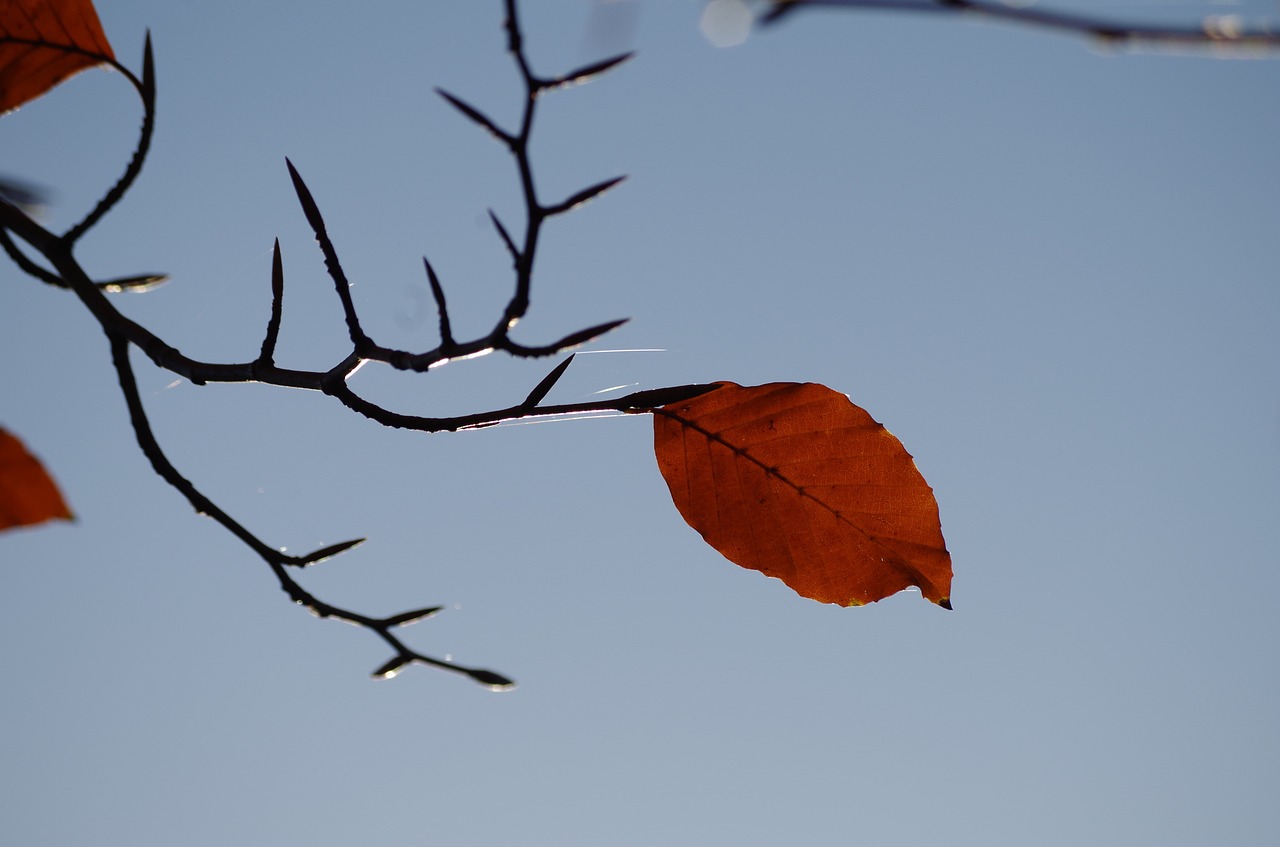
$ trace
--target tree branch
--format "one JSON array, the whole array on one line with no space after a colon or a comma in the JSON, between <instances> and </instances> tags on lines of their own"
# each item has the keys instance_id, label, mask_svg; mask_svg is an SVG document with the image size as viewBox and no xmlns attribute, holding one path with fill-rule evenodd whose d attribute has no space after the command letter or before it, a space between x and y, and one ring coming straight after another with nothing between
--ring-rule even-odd
<instances>
[{"instance_id":1,"label":"tree branch","mask_svg":"<svg viewBox=\"0 0 1280 847\"><path fill-rule=\"evenodd\" d=\"M1217 49L1251 49L1268 50L1280 48L1280 33L1268 28L1257 30L1245 29L1236 15L1207 16L1199 25L1178 27L1146 25L1054 11L1031 5L1015 5L985 0L770 0L770 6L760 19L765 24L774 23L797 10L823 8L850 10L874 10L942 14L964 14L1094 37L1111 46L1147 44L1168 47L1211 47Z\"/></svg>"},{"instance_id":2,"label":"tree branch","mask_svg":"<svg viewBox=\"0 0 1280 847\"><path fill-rule=\"evenodd\" d=\"M215 503L169 461L152 430L132 365L129 348L137 347L156 365L200 385L221 382L251 382L323 392L356 412L386 426L430 432L480 428L515 419L546 416L577 416L603 412L640 413L712 390L716 385L688 385L638 392L612 400L566 405L540 405L572 361L572 355L553 369L515 405L472 414L437 418L400 414L364 399L351 388L347 379L364 361L380 362L402 370L423 371L454 359L499 350L517 358L555 355L599 337L626 322L619 319L580 330L544 346L525 346L510 339L509 331L528 309L534 256L544 220L565 213L612 188L621 178L596 184L546 208L535 196L529 142L537 99L544 92L584 82L624 62L627 56L602 61L548 81L533 75L525 55L513 0L506 0L508 43L524 81L525 107L518 134L507 134L476 109L447 93L440 92L458 110L506 143L516 161L526 212L525 240L519 247L494 213L491 218L514 263L515 289L500 321L483 337L459 343L453 336L442 285L431 264L423 261L439 315L441 343L433 349L417 353L380 346L363 331L347 277L314 197L291 162L286 162L300 205L324 256L326 268L342 304L352 350L325 371L282 368L274 360L283 317L284 267L278 240L273 247L270 313L261 347L253 361L219 364L190 358L156 334L121 314L103 292L148 286L165 278L153 274L94 283L73 254L77 240L123 197L144 165L155 123L155 72L149 35L141 80L112 60L140 93L145 111L141 137L124 175L85 219L61 236L45 229L16 204L0 196L0 245L25 272L45 282L72 290L98 322L109 340L112 360L138 444L157 474L185 497L197 513L210 517L254 552L273 572L287 596L319 617L340 619L372 631L393 649L393 656L373 672L375 677L391 677L410 664L422 664L465 675L496 690L513 686L511 679L491 671L458 665L411 650L394 631L438 612L438 606L377 618L335 606L308 593L289 572L337 556L360 544L363 539L340 542L301 556L286 555L257 536ZM52 270L39 266L14 242L16 236L47 261Z\"/></svg>"}]
</instances>

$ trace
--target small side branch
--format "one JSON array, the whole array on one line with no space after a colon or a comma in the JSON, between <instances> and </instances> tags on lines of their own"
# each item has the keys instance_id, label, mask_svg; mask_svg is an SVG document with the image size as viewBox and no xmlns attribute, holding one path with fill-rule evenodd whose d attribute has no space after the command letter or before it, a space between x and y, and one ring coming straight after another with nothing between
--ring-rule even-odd
<instances>
[{"instance_id":1,"label":"small side branch","mask_svg":"<svg viewBox=\"0 0 1280 847\"><path fill-rule=\"evenodd\" d=\"M279 240L276 239L273 246L272 275L271 283L272 295L271 311L265 336L259 357L258 362L267 367L274 366L274 355L282 319L283 297L283 268Z\"/></svg>"},{"instance_id":2,"label":"small side branch","mask_svg":"<svg viewBox=\"0 0 1280 847\"><path fill-rule=\"evenodd\" d=\"M268 565L279 581L282 589L292 601L304 606L318 617L342 620L370 630L383 639L394 651L393 659L375 672L374 676L389 677L408 664L419 663L461 674L491 688L500 689L514 687L514 681L492 671L459 665L423 654L409 648L392 630L428 617L438 611L440 607L421 609L384 618L375 618L348 610L323 601L306 591L288 571L287 566L302 567L320 562L344 552L365 541L357 539L329 546L303 556L289 556L269 546L214 503L176 469L167 457L156 439L140 395L130 360L128 339L108 331L112 358L138 443L157 474L182 493L198 514L209 516L248 546Z\"/></svg>"},{"instance_id":3,"label":"small side branch","mask_svg":"<svg viewBox=\"0 0 1280 847\"><path fill-rule=\"evenodd\" d=\"M291 161L286 158L286 164L305 216L314 233L325 259L325 265L333 281L342 305L351 341L358 352L373 345L361 327L350 291L350 284L344 272L316 202Z\"/></svg>"}]
</instances>

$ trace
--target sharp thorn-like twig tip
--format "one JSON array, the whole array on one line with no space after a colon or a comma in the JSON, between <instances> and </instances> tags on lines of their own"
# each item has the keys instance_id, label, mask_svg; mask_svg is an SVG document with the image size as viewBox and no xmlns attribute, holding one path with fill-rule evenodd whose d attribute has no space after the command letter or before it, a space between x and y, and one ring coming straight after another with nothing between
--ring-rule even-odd
<instances>
[{"instance_id":1,"label":"sharp thorn-like twig tip","mask_svg":"<svg viewBox=\"0 0 1280 847\"><path fill-rule=\"evenodd\" d=\"M584 66L566 74L544 82L540 86L541 90L548 91L586 83L621 65L634 57L636 53L633 51L618 55Z\"/></svg>"},{"instance_id":2,"label":"sharp thorn-like twig tip","mask_svg":"<svg viewBox=\"0 0 1280 847\"><path fill-rule=\"evenodd\" d=\"M514 261L518 266L520 259L520 253L509 233L494 211L491 208L488 212L489 216L505 246Z\"/></svg>"},{"instance_id":3,"label":"sharp thorn-like twig tip","mask_svg":"<svg viewBox=\"0 0 1280 847\"><path fill-rule=\"evenodd\" d=\"M594 185L576 193L561 203L544 210L547 215L556 215L572 210L594 199L624 181L627 176L619 176Z\"/></svg>"},{"instance_id":4,"label":"sharp thorn-like twig tip","mask_svg":"<svg viewBox=\"0 0 1280 847\"><path fill-rule=\"evenodd\" d=\"M488 117L461 99L440 88L435 88L436 92L465 116L486 130L496 138L509 146L513 144L513 138L494 124Z\"/></svg>"},{"instance_id":5,"label":"sharp thorn-like twig tip","mask_svg":"<svg viewBox=\"0 0 1280 847\"><path fill-rule=\"evenodd\" d=\"M334 245L327 232L323 218L313 196L290 159L285 159L293 184L306 218L313 231L324 256L326 268L334 284L344 312L350 338L357 352L370 345L371 341L365 334L361 326L350 291L350 284L343 270Z\"/></svg>"},{"instance_id":6,"label":"sharp thorn-like twig tip","mask_svg":"<svg viewBox=\"0 0 1280 847\"><path fill-rule=\"evenodd\" d=\"M509 690L515 687L516 683L512 680L500 674L491 671L479 669L470 669L462 671L478 683L496 691Z\"/></svg>"},{"instance_id":7,"label":"sharp thorn-like twig tip","mask_svg":"<svg viewBox=\"0 0 1280 847\"><path fill-rule=\"evenodd\" d=\"M374 679L389 679L395 676L408 665L412 662L412 659L404 656L396 656L389 660L374 671L371 675Z\"/></svg>"},{"instance_id":8,"label":"sharp thorn-like twig tip","mask_svg":"<svg viewBox=\"0 0 1280 847\"><path fill-rule=\"evenodd\" d=\"M282 256L278 237L273 245L271 284L272 297L270 315L265 337L260 354L260 361L268 365L274 364L274 354L282 318L283 282Z\"/></svg>"},{"instance_id":9,"label":"sharp thorn-like twig tip","mask_svg":"<svg viewBox=\"0 0 1280 847\"><path fill-rule=\"evenodd\" d=\"M384 623L389 627L405 626L410 625L435 615L445 608L442 606L435 606L402 613L385 619Z\"/></svg>"},{"instance_id":10,"label":"sharp thorn-like twig tip","mask_svg":"<svg viewBox=\"0 0 1280 847\"><path fill-rule=\"evenodd\" d=\"M151 290L169 281L171 276L165 274L141 274L99 281L94 283L97 288L109 293L116 293L124 291L139 293Z\"/></svg>"},{"instance_id":11,"label":"sharp thorn-like twig tip","mask_svg":"<svg viewBox=\"0 0 1280 847\"><path fill-rule=\"evenodd\" d=\"M365 542L366 538L358 538L325 547L301 557L294 557L290 563L300 566L312 565L334 557L348 550Z\"/></svg>"},{"instance_id":12,"label":"sharp thorn-like twig tip","mask_svg":"<svg viewBox=\"0 0 1280 847\"><path fill-rule=\"evenodd\" d=\"M424 255L423 260L433 298L437 308L439 319L439 328L442 348L447 349L454 345L450 319L448 314L444 291L438 277L428 259Z\"/></svg>"},{"instance_id":13,"label":"sharp thorn-like twig tip","mask_svg":"<svg viewBox=\"0 0 1280 847\"><path fill-rule=\"evenodd\" d=\"M1101 44L1110 47L1136 43L1156 46L1206 48L1214 51L1252 49L1270 50L1280 46L1280 34L1266 27L1250 31L1241 28L1234 16L1208 16L1199 25L1181 26L1150 26L1119 23L1091 15L1045 10L1032 3L1013 3L990 0L937 0L933 2L890 2L886 0L772 0L771 5L759 18L762 24L774 23L789 13L801 8L872 9L926 13L974 15L1067 32L1095 39Z\"/></svg>"},{"instance_id":14,"label":"sharp thorn-like twig tip","mask_svg":"<svg viewBox=\"0 0 1280 847\"><path fill-rule=\"evenodd\" d=\"M590 341L614 329L627 323L630 319L620 319L595 326L570 334L551 344L539 347L529 347L516 343L505 337L498 346L515 356L533 358L557 354Z\"/></svg>"},{"instance_id":15,"label":"sharp thorn-like twig tip","mask_svg":"<svg viewBox=\"0 0 1280 847\"><path fill-rule=\"evenodd\" d=\"M294 187L305 216L309 224L318 237L322 237L325 231L325 224L313 196L290 159L286 158L286 164Z\"/></svg>"},{"instance_id":16,"label":"sharp thorn-like twig tip","mask_svg":"<svg viewBox=\"0 0 1280 847\"><path fill-rule=\"evenodd\" d=\"M534 409L546 396L554 385L562 376L574 359L574 355L572 354L560 363L540 381L538 385L532 390L521 406L526 409Z\"/></svg>"},{"instance_id":17,"label":"sharp thorn-like twig tip","mask_svg":"<svg viewBox=\"0 0 1280 847\"><path fill-rule=\"evenodd\" d=\"M141 79L142 85L142 96L149 109L154 106L156 88L155 83L153 43L149 27L145 32L144 46L143 67Z\"/></svg>"},{"instance_id":18,"label":"sharp thorn-like twig tip","mask_svg":"<svg viewBox=\"0 0 1280 847\"><path fill-rule=\"evenodd\" d=\"M629 322L629 317L612 321L589 328L567 336L556 344L557 349L563 350L583 344L595 339Z\"/></svg>"}]
</instances>

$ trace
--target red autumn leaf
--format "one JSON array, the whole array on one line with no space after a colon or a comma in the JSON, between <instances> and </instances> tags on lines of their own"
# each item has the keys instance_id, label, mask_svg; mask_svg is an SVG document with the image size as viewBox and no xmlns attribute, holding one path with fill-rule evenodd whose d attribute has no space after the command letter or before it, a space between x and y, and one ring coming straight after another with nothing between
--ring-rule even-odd
<instances>
[{"instance_id":1,"label":"red autumn leaf","mask_svg":"<svg viewBox=\"0 0 1280 847\"><path fill-rule=\"evenodd\" d=\"M0 427L0 530L37 524L54 519L72 520L72 516L56 485L38 460L30 454L15 436Z\"/></svg>"},{"instance_id":2,"label":"red autumn leaf","mask_svg":"<svg viewBox=\"0 0 1280 847\"><path fill-rule=\"evenodd\" d=\"M40 96L71 75L100 63L115 59L112 49L106 38L91 0L0 0L0 115Z\"/></svg>"},{"instance_id":3,"label":"red autumn leaf","mask_svg":"<svg viewBox=\"0 0 1280 847\"><path fill-rule=\"evenodd\" d=\"M804 597L845 606L867 604L916 585L929 601L950 609L951 561L944 543L934 494L897 438L842 394L818 384L774 383L750 388L726 382L715 391L655 410L655 450L660 468L682 517L710 544L734 563L780 579Z\"/></svg>"}]
</instances>

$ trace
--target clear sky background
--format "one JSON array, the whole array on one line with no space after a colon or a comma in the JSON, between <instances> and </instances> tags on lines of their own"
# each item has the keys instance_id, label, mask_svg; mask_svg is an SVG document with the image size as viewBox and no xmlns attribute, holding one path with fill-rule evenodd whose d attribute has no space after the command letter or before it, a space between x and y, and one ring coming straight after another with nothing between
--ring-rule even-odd
<instances>
[{"instance_id":1,"label":"clear sky background","mask_svg":"<svg viewBox=\"0 0 1280 847\"><path fill-rule=\"evenodd\" d=\"M723 559L680 520L655 466L647 417L514 426L436 437L384 430L318 395L259 386L192 386L135 358L153 423L178 468L267 541L297 551L367 535L369 544L303 575L306 587L336 604L381 615L441 602L450 610L406 632L415 647L516 677L508 694L421 667L383 683L367 677L389 654L376 636L292 608L259 560L156 477L135 445L100 332L75 299L2 267L3 418L55 472L80 520L0 538L0 842L17 845L736 845L1276 845L1280 778L1280 552L1280 61L1099 53L1083 40L1016 27L882 14L812 13L722 50L699 32L700 2L545 0L523 10L534 67L548 76L628 48L639 58L603 80L546 99L535 130L536 179L548 199L625 172L623 187L545 228L530 312L515 337L536 344L620 316L633 322L588 348L575 362L550 399L585 402L602 390L708 381L817 381L847 393L900 437L935 490L956 572L951 613L908 593L860 610L823 606ZM509 264L484 215L488 207L519 223L517 180L503 150L431 93L441 85L512 126L521 93L503 42L500 2L102 3L100 16L121 60L139 68L145 28L155 37L160 107L154 152L136 189L82 244L81 260L97 277L167 271L167 287L116 299L127 313L199 359L242 362L255 356L268 318L271 240L281 238L287 279L281 364L324 370L348 352L338 303L288 181L286 154L310 183L348 270L367 329L384 344L425 349L437 342L420 256L438 268L461 336L488 329L510 292ZM50 188L49 223L66 227L116 178L134 144L140 111L122 79L96 70L0 121L0 171ZM403 412L464 412L514 403L554 364L489 357L412 377L366 367L354 385ZM1168 22L1221 11L1280 18L1275 2L1070 4Z\"/></svg>"}]
</instances>

